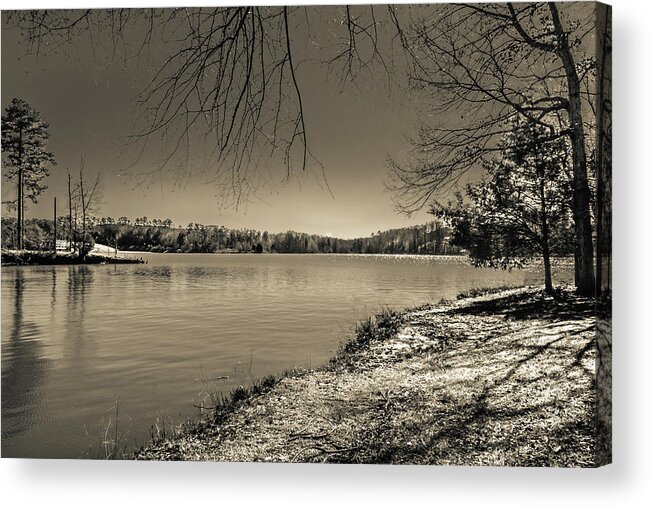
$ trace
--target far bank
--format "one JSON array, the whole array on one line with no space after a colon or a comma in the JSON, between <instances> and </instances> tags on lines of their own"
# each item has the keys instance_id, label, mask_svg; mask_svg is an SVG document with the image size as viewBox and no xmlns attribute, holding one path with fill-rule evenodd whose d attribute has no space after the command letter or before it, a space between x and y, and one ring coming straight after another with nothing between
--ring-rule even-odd
<instances>
[{"instance_id":1,"label":"far bank","mask_svg":"<svg viewBox=\"0 0 651 507\"><path fill-rule=\"evenodd\" d=\"M8 250L3 250L1 254L1 260L2 266L22 266L45 265L66 265L89 264L142 264L146 262L141 258L121 256L114 256L97 253L91 253L82 258L75 254L71 253L59 253L23 250L24 251Z\"/></svg>"}]
</instances>

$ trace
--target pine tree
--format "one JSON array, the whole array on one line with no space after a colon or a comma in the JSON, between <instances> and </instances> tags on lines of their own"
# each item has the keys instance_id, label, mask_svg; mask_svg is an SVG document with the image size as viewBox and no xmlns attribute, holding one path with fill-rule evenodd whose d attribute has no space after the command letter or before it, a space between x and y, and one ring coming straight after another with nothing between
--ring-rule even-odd
<instances>
[{"instance_id":1,"label":"pine tree","mask_svg":"<svg viewBox=\"0 0 651 507\"><path fill-rule=\"evenodd\" d=\"M33 203L37 203L40 195L47 187L42 181L49 175L48 164L55 164L54 155L46 149L49 138L49 124L42 121L40 113L36 111L24 100L14 98L2 117L2 150L4 175L8 180L16 181L17 189L17 249L24 249L25 203L25 197L29 198Z\"/></svg>"},{"instance_id":2,"label":"pine tree","mask_svg":"<svg viewBox=\"0 0 651 507\"><path fill-rule=\"evenodd\" d=\"M504 135L499 145L500 156L484 164L486 175L481 182L466 186L465 198L459 193L456 203L433 207L432 213L447 220L453 227L453 243L467 249L473 264L493 267L508 268L519 265L536 255L543 256L546 292L552 292L551 255L567 255L573 251L573 225L571 217L572 187L569 147L564 139L549 140L550 132L544 127L521 118L514 122L511 132Z\"/></svg>"}]
</instances>

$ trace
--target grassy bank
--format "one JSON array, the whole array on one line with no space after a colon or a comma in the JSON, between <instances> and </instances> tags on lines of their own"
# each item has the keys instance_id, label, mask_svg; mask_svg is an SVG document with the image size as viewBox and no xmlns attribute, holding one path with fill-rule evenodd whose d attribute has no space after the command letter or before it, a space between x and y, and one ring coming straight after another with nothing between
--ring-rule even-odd
<instances>
[{"instance_id":1,"label":"grassy bank","mask_svg":"<svg viewBox=\"0 0 651 507\"><path fill-rule=\"evenodd\" d=\"M386 313L359 325L355 339L343 345L337 355L324 368L289 372L280 378L266 378L250 388L239 388L230 397L216 399L214 418L185 426L172 435L161 435L137 453L137 459L247 461L566 466L591 466L595 464L594 405L595 359L593 302L562 290L552 298L531 287L488 293L475 293L459 300L411 310L402 314Z\"/></svg>"},{"instance_id":2,"label":"grassy bank","mask_svg":"<svg viewBox=\"0 0 651 507\"><path fill-rule=\"evenodd\" d=\"M59 253L55 254L51 252L33 251L24 250L20 251L14 250L3 250L1 256L1 261L3 266L42 265L62 265L85 264L135 264L144 263L143 259L127 257L117 257L98 254L89 254L84 259L80 259L77 255L70 253Z\"/></svg>"}]
</instances>

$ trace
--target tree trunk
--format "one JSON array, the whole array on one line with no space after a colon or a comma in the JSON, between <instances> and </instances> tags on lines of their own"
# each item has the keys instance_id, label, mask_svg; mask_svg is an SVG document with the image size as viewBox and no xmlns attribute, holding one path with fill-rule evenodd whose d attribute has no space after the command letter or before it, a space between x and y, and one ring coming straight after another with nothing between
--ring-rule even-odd
<instances>
[{"instance_id":1,"label":"tree trunk","mask_svg":"<svg viewBox=\"0 0 651 507\"><path fill-rule=\"evenodd\" d=\"M81 203L82 219L82 236L81 245L79 253L80 258L84 259L86 250L86 207L84 191L83 182L83 171L80 167L80 175L79 186Z\"/></svg>"},{"instance_id":2,"label":"tree trunk","mask_svg":"<svg viewBox=\"0 0 651 507\"><path fill-rule=\"evenodd\" d=\"M612 265L612 98L612 40L611 36L612 16L611 7L597 2L596 7L596 26L597 82L597 141L596 152L597 186L597 274L598 278L597 289L600 295L597 306L596 339L597 358L596 365L596 461L599 466L612 462L612 303L611 299Z\"/></svg>"},{"instance_id":3,"label":"tree trunk","mask_svg":"<svg viewBox=\"0 0 651 507\"><path fill-rule=\"evenodd\" d=\"M545 188L545 175L544 165L539 164L537 171L539 180L540 202L541 211L540 215L541 219L541 238L544 267L545 292L552 295L553 291L552 276L550 258L549 235L549 227L546 202L547 203ZM536 149L536 157L538 160L538 154Z\"/></svg>"},{"instance_id":4,"label":"tree trunk","mask_svg":"<svg viewBox=\"0 0 651 507\"><path fill-rule=\"evenodd\" d=\"M53 242L53 252L56 257L57 249L57 200L55 196L54 199L54 221Z\"/></svg>"},{"instance_id":5,"label":"tree trunk","mask_svg":"<svg viewBox=\"0 0 651 507\"><path fill-rule=\"evenodd\" d=\"M69 171L68 173L68 192L69 210L69 214L68 218L69 222L68 239L68 245L70 250L72 250L73 230L72 201L71 178Z\"/></svg>"},{"instance_id":6,"label":"tree trunk","mask_svg":"<svg viewBox=\"0 0 651 507\"><path fill-rule=\"evenodd\" d=\"M580 84L572 54L555 3L550 3L549 6L558 40L558 54L562 62L568 85L568 110L571 129L572 158L573 162L573 216L575 224L576 238L575 250L576 258L575 282L577 293L583 295L594 295L595 285L594 268L593 264L594 258L590 209L590 191L588 183L585 138L581 107Z\"/></svg>"},{"instance_id":7,"label":"tree trunk","mask_svg":"<svg viewBox=\"0 0 651 507\"><path fill-rule=\"evenodd\" d=\"M552 274L551 269L550 254L547 239L543 235L543 256L544 266L545 288L545 292L549 294L553 294Z\"/></svg>"},{"instance_id":8,"label":"tree trunk","mask_svg":"<svg viewBox=\"0 0 651 507\"><path fill-rule=\"evenodd\" d=\"M25 174L23 169L21 176L21 249L25 249Z\"/></svg>"},{"instance_id":9,"label":"tree trunk","mask_svg":"<svg viewBox=\"0 0 651 507\"><path fill-rule=\"evenodd\" d=\"M597 129L596 158L596 231L597 235L596 256L596 290L598 295L603 294L608 295L611 289L612 275L611 271L612 213L612 124L611 69L612 65L611 54L611 43L610 11L607 5L597 5L597 43L596 47L598 76L597 87L596 123Z\"/></svg>"},{"instance_id":10,"label":"tree trunk","mask_svg":"<svg viewBox=\"0 0 651 507\"><path fill-rule=\"evenodd\" d=\"M23 170L20 166L18 173L17 194L17 250L23 250L23 238L24 234L23 225L23 214L24 210L23 205Z\"/></svg>"},{"instance_id":11,"label":"tree trunk","mask_svg":"<svg viewBox=\"0 0 651 507\"><path fill-rule=\"evenodd\" d=\"M23 250L24 246L24 209L23 202L24 180L24 172L22 159L23 153L23 140L22 129L19 130L18 159L17 208L17 250Z\"/></svg>"}]
</instances>

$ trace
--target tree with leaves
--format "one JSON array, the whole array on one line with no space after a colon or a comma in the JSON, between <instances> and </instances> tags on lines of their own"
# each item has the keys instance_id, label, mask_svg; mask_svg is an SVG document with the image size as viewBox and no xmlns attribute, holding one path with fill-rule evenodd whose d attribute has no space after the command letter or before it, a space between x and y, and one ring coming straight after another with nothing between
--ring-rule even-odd
<instances>
[{"instance_id":1,"label":"tree with leaves","mask_svg":"<svg viewBox=\"0 0 651 507\"><path fill-rule=\"evenodd\" d=\"M513 124L511 131L503 136L499 144L500 155L484 164L486 175L479 183L466 185L465 199L459 192L456 202L445 206L437 205L432 208L432 213L447 220L453 227L453 243L468 250L471 260L475 265L508 268L521 264L533 256L543 256L545 279L545 290L550 294L553 290L551 264L551 255L566 255L572 251L571 188L571 177L569 167L569 147L564 139L549 140L549 130L520 116Z\"/></svg>"},{"instance_id":2,"label":"tree with leaves","mask_svg":"<svg viewBox=\"0 0 651 507\"><path fill-rule=\"evenodd\" d=\"M17 195L15 204L17 211L17 232L16 245L18 249L24 249L25 205L25 196L36 204L40 195L47 187L43 181L49 174L48 164L55 164L54 155L47 148L49 137L49 124L43 121L39 112L35 110L24 100L14 98L6 108L2 117L2 150L4 177L17 183Z\"/></svg>"}]
</instances>

